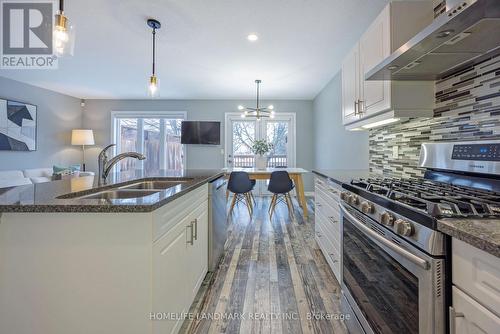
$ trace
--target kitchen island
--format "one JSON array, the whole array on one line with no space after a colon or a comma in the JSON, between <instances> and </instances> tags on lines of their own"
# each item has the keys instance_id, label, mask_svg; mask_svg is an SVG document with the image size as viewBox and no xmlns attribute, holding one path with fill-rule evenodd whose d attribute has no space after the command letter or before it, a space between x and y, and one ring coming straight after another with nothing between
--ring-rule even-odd
<instances>
[{"instance_id":1,"label":"kitchen island","mask_svg":"<svg viewBox=\"0 0 500 334\"><path fill-rule=\"evenodd\" d=\"M199 288L207 271L208 229L208 183L224 175L219 171L190 171L174 172L169 171L156 173L114 174L106 186L99 186L94 180L81 178L0 190L0 333L176 333L183 322L183 313L187 311ZM154 189L158 184L166 188L169 181L171 188Z\"/></svg>"}]
</instances>

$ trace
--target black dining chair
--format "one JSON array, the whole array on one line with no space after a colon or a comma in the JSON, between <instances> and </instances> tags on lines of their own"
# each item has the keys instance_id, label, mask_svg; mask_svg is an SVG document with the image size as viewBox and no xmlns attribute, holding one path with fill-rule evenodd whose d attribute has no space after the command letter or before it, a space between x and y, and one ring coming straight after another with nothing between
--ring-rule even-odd
<instances>
[{"instance_id":1,"label":"black dining chair","mask_svg":"<svg viewBox=\"0 0 500 334\"><path fill-rule=\"evenodd\" d=\"M234 194L231 204L229 212L231 214L233 210L236 203L243 202L247 206L249 214L252 215L253 209L251 193L255 185L249 177L248 173L241 171L231 172L228 183L227 189Z\"/></svg>"},{"instance_id":2,"label":"black dining chair","mask_svg":"<svg viewBox=\"0 0 500 334\"><path fill-rule=\"evenodd\" d=\"M290 215L293 216L293 206L292 199L290 193L294 188L294 184L289 175L287 171L273 171L271 175L268 187L268 191L273 193L270 206L268 212L272 218L276 205L281 202L286 202Z\"/></svg>"}]
</instances>

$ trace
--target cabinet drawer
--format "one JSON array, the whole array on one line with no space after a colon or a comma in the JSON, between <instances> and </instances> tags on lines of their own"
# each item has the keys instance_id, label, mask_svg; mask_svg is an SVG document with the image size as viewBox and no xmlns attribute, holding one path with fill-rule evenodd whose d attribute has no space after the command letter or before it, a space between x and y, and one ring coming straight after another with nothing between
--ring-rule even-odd
<instances>
[{"instance_id":1,"label":"cabinet drawer","mask_svg":"<svg viewBox=\"0 0 500 334\"><path fill-rule=\"evenodd\" d=\"M318 179L317 177L316 182L316 189L318 189L325 195L333 200L338 201L340 201L340 194L342 190L343 189L339 186L329 181L322 179Z\"/></svg>"},{"instance_id":2,"label":"cabinet drawer","mask_svg":"<svg viewBox=\"0 0 500 334\"><path fill-rule=\"evenodd\" d=\"M333 223L326 218L320 215L319 217L318 215L318 221L317 223L322 232L337 249L338 250L340 250L340 225L335 223Z\"/></svg>"},{"instance_id":3,"label":"cabinet drawer","mask_svg":"<svg viewBox=\"0 0 500 334\"><path fill-rule=\"evenodd\" d=\"M341 281L340 271L341 265L341 259L340 252L333 245L328 238L325 238L324 232L319 229L316 234L316 239L325 258L330 266L336 277L339 282Z\"/></svg>"},{"instance_id":4,"label":"cabinet drawer","mask_svg":"<svg viewBox=\"0 0 500 334\"><path fill-rule=\"evenodd\" d=\"M452 243L452 277L453 283L498 316L500 316L500 259L494 256L457 239L453 238Z\"/></svg>"},{"instance_id":5,"label":"cabinet drawer","mask_svg":"<svg viewBox=\"0 0 500 334\"><path fill-rule=\"evenodd\" d=\"M157 240L177 223L191 212L208 201L208 185L205 184L158 209L153 212L153 241Z\"/></svg>"},{"instance_id":6,"label":"cabinet drawer","mask_svg":"<svg viewBox=\"0 0 500 334\"><path fill-rule=\"evenodd\" d=\"M465 293L455 286L452 287L453 300L453 306L455 314L463 316L456 316L450 319L450 322L454 322L455 329L455 333L462 333L466 334L473 333L490 333L488 334L498 333L500 328L500 318L481 305Z\"/></svg>"},{"instance_id":7,"label":"cabinet drawer","mask_svg":"<svg viewBox=\"0 0 500 334\"><path fill-rule=\"evenodd\" d=\"M331 199L323 197L321 193L320 193L318 197L316 198L317 210L321 212L326 216L333 217L337 222L340 218L339 202L331 200Z\"/></svg>"}]
</instances>

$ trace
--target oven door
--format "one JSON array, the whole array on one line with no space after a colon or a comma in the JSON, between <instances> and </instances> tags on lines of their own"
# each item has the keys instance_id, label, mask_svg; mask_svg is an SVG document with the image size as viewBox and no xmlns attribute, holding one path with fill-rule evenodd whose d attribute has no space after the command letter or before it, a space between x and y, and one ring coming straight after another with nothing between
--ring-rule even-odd
<instances>
[{"instance_id":1,"label":"oven door","mask_svg":"<svg viewBox=\"0 0 500 334\"><path fill-rule=\"evenodd\" d=\"M386 229L358 211L342 203L343 243L342 293L356 317L356 321L366 333L425 334L444 333L445 325L443 275L444 259L434 258L417 249L397 235Z\"/></svg>"}]
</instances>

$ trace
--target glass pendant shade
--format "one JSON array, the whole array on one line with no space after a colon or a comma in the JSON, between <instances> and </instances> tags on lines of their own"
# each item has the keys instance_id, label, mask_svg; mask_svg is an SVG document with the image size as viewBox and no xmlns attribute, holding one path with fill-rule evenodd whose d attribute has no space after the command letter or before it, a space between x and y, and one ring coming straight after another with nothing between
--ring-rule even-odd
<instances>
[{"instance_id":1,"label":"glass pendant shade","mask_svg":"<svg viewBox=\"0 0 500 334\"><path fill-rule=\"evenodd\" d=\"M158 97L159 95L159 81L157 77L153 75L153 76L150 77L148 85L148 95L152 98Z\"/></svg>"},{"instance_id":2,"label":"glass pendant shade","mask_svg":"<svg viewBox=\"0 0 500 334\"><path fill-rule=\"evenodd\" d=\"M59 10L55 16L54 28L53 33L53 50L54 54L58 57L68 56L72 56L74 51L75 39L75 33L76 29L74 25L71 24L69 20L64 14L62 7L62 2L61 1Z\"/></svg>"}]
</instances>

